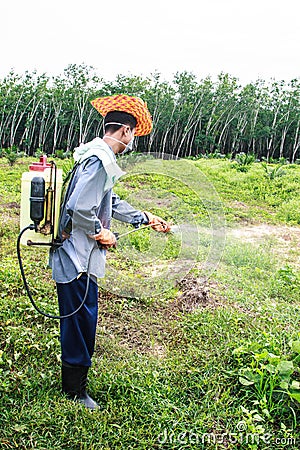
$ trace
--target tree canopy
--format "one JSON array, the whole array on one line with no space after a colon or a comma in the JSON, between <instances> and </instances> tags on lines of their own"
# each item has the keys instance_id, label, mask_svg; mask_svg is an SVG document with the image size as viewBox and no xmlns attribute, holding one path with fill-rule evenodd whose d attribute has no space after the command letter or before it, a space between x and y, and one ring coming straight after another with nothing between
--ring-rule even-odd
<instances>
[{"instance_id":1,"label":"tree canopy","mask_svg":"<svg viewBox=\"0 0 300 450\"><path fill-rule=\"evenodd\" d=\"M73 64L68 66L61 75L52 77L34 72L20 75L12 71L0 81L0 146L5 149L15 146L29 155L34 154L38 149L51 155L58 150L68 151L102 133L102 119L98 112L91 106L90 101L96 97L121 93L138 96L146 101L151 112L154 126L151 134L137 139L137 150L144 152L153 152L166 153L181 157L215 153L227 154L252 153L258 158L285 158L293 162L299 157L300 141L300 79L287 80L259 80L242 87L237 78L225 73L220 73L215 81L208 76L199 80L194 73L184 72L176 73L170 82L162 79L162 75L157 72L146 77L135 75L129 76L119 75L112 81L105 80L90 66Z\"/></svg>"}]
</instances>

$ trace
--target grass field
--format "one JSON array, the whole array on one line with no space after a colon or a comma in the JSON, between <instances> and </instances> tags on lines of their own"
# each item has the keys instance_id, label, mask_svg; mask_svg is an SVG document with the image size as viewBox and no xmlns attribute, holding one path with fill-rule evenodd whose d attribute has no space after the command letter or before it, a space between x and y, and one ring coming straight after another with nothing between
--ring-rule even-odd
<instances>
[{"instance_id":1,"label":"grass field","mask_svg":"<svg viewBox=\"0 0 300 450\"><path fill-rule=\"evenodd\" d=\"M100 281L99 314L96 349L88 390L101 406L101 411L89 412L79 405L68 401L60 394L60 351L58 322L39 315L30 304L22 284L16 253L16 241L19 229L20 181L22 172L27 171L29 159L20 160L11 168L2 157L0 161L0 192L1 284L0 329L1 335L0 368L1 378L0 447L4 449L68 449L72 450L145 449L300 449L299 417L300 409L300 166L288 165L276 176L269 176L274 166L269 166L269 175L260 163L255 163L245 172L238 171L229 161L213 159L193 161L144 161L131 168L131 162L126 162L128 173L116 187L116 193L139 208L149 209L171 220L182 232L166 237L147 229L120 239L119 248L108 255L107 279ZM32 292L42 308L56 313L55 287L47 267L47 250L23 248L24 264ZM113 227L122 234L130 228L114 222Z\"/></svg>"}]
</instances>

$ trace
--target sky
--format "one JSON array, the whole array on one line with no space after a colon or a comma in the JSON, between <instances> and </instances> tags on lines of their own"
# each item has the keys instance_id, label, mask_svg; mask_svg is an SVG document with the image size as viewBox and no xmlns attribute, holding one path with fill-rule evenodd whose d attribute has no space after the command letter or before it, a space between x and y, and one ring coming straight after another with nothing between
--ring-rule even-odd
<instances>
[{"instance_id":1,"label":"sky","mask_svg":"<svg viewBox=\"0 0 300 450\"><path fill-rule=\"evenodd\" d=\"M0 79L8 74L11 69L20 74L33 71L57 76L70 64L86 64L94 67L97 74L108 80L113 80L117 74L146 76L158 71L164 80L171 80L176 72L188 71L193 73L200 79L210 76L214 79L223 71L239 79L242 84L261 79L268 80L272 78L288 81L300 76L300 0L185 0L181 2L172 0L151 0L147 2L135 0L30 0L1 0L0 10L1 28Z\"/></svg>"}]
</instances>

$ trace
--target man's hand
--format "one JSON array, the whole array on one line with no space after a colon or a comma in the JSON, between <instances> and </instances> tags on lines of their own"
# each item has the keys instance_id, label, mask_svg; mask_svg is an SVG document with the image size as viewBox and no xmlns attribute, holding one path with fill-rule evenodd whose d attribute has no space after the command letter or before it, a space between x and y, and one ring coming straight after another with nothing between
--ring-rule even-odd
<instances>
[{"instance_id":1,"label":"man's hand","mask_svg":"<svg viewBox=\"0 0 300 450\"><path fill-rule=\"evenodd\" d=\"M171 225L163 219L158 216L156 216L147 211L144 211L144 213L147 217L149 221L149 225L156 231L161 232L167 233L165 232L170 232L171 228Z\"/></svg>"},{"instance_id":2,"label":"man's hand","mask_svg":"<svg viewBox=\"0 0 300 450\"><path fill-rule=\"evenodd\" d=\"M111 247L116 248L117 242L116 237L110 230L103 228L102 228L101 232L95 235L91 236L90 237L94 239L100 244L102 248L106 249L111 248Z\"/></svg>"},{"instance_id":3,"label":"man's hand","mask_svg":"<svg viewBox=\"0 0 300 450\"><path fill-rule=\"evenodd\" d=\"M70 238L70 234L63 230L62 233L62 239L63 241Z\"/></svg>"}]
</instances>

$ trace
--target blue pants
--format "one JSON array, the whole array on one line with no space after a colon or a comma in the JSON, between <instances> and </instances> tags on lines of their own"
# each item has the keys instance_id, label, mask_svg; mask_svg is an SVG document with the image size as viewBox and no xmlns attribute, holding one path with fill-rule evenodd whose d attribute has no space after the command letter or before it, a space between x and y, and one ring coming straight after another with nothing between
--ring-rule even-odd
<instances>
[{"instance_id":1,"label":"blue pants","mask_svg":"<svg viewBox=\"0 0 300 450\"><path fill-rule=\"evenodd\" d=\"M62 361L66 362L73 365L87 366L91 366L91 359L94 351L96 330L98 313L98 284L90 279L88 293L85 303L78 313L68 318L60 320L61 347L62 355ZM57 292L59 305L60 315L65 315L70 313L77 309L81 303L85 295L87 283L87 274L82 274L79 278L65 284L61 283L57 283Z\"/></svg>"}]
</instances>

